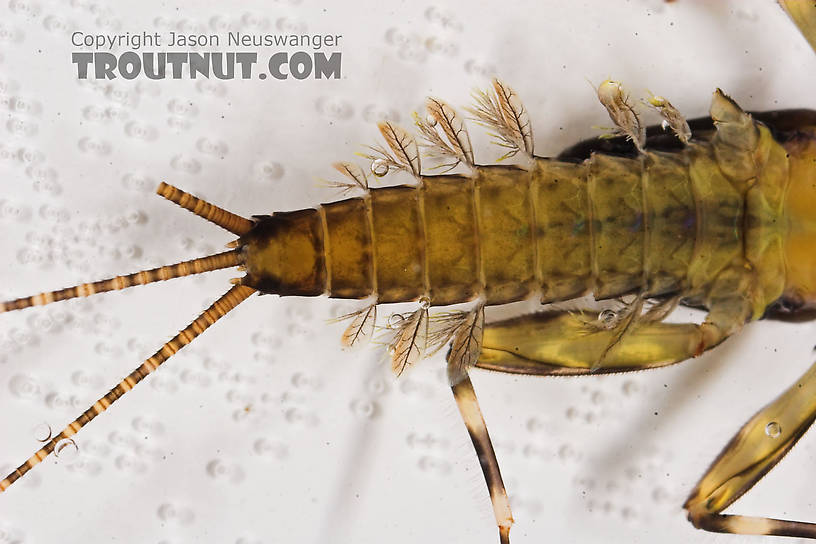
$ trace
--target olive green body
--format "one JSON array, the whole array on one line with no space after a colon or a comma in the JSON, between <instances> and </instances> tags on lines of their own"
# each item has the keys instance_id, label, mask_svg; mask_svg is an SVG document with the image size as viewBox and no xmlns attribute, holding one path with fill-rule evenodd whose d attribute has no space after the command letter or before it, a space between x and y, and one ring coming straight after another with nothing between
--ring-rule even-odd
<instances>
[{"instance_id":1,"label":"olive green body","mask_svg":"<svg viewBox=\"0 0 816 544\"><path fill-rule=\"evenodd\" d=\"M711 293L712 283L735 264L756 270L749 294L757 315L783 294L784 268L780 214L788 172L786 150L759 124L750 156L722 140L723 130L700 133L692 144L672 152L651 151L630 157L593 153L582 162L535 158L528 169L511 166L478 166L471 175L423 176L415 186L373 188L366 195L322 205L318 208L259 217L257 226L244 240L248 273L243 283L265 292L286 295L322 295L343 298L375 297L382 303L412 301L426 296L435 307L482 298L487 305L508 303L536 296L544 303L570 299L592 292L598 300L633 292L654 296L677 292L702 304L733 293L729 290L746 286L719 282L729 293Z\"/></svg>"}]
</instances>

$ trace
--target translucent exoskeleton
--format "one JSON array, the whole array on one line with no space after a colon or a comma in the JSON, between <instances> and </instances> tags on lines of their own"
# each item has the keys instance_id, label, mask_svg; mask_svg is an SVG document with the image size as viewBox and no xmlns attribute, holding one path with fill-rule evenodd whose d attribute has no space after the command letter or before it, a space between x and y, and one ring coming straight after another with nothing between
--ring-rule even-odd
<instances>
[{"instance_id":1,"label":"translucent exoskeleton","mask_svg":"<svg viewBox=\"0 0 816 544\"><path fill-rule=\"evenodd\" d=\"M162 196L193 208L242 238L238 246L224 250L220 257L109 284L114 288L212 268L246 266L251 287L279 294L316 294L327 290L339 297L379 296L379 302L414 301L389 319L389 306L380 306L379 315L366 302L338 307L337 315L352 313L345 343L369 336L376 317L385 328L391 363L403 393L418 385L410 379L422 356L452 341L448 367L435 385L442 387L449 380L472 434L485 438L467 374L472 366L543 373L602 374L615 367L650 367L697 355L755 318L784 292L786 309L808 302L811 239L769 234L763 217L791 219L806 226L809 192L790 200L805 207L780 214L778 194L753 190L761 205L742 209L738 204L752 187L768 188L776 180L791 139L775 138L758 128L723 94L715 94L713 114L720 129L691 122L692 144L679 146L669 132L660 145L642 136L640 119L627 114L628 107L642 115L635 91L628 96L618 83L604 80L597 89L601 103L613 109L617 129L646 151L636 152L617 139L594 144L604 151L582 164L581 149L561 162L532 160L533 140L528 118L536 118L535 107L527 115L507 84L496 83L478 98L473 115L497 133L514 168L469 168L487 162L464 134L477 135L472 123L458 124L468 113L438 101L429 103L412 132L426 135L439 162L427 161L422 148L411 143L409 120L380 126L386 141L361 170L339 165L351 184L346 203L253 222L238 217L216 216L170 186L161 186ZM264 402L282 402L282 417L308 428L319 417L298 398L339 386L309 372L300 360L301 372L291 375L291 394L266 400L241 398L241 387L229 391L231 406L250 419ZM600 297L623 298L603 312L579 304L516 321L496 315L483 321L480 300L489 306L528 297L559 301L587 291L587 284ZM739 486L713 501L710 489L722 484L728 455L702 481L687 505L696 523L723 530L769 532L768 525L738 521L732 526L717 526L716 511L739 492ZM158 355L87 414L94 416L135 384L136 380L251 293L239 285ZM737 467L756 462L757 473L770 466L757 458L752 448L788 444L801 425L788 423L789 409L754 424L746 452L731 448ZM60 423L44 434L31 433L66 458L72 449L93 451L94 445L70 434L86 422L82 418L59 437ZM716 308L704 326L658 323L679 301ZM503 539L510 529L510 515L495 464L488 464L494 508ZM241 467L210 453L205 469L212 477L241 482ZM800 128L808 119L801 113L789 118L756 116L783 133L786 127ZM190 512L169 500L156 507L160 519L190 520ZM258 451L285 457L286 446L272 436L254 440ZM779 259L774 250L782 251L784 263L795 263L792 287L777 284ZM136 469L146 448L133 444L129 455L116 453L116 463ZM448 438L415 433L406 441L432 452L435 444ZM14 394L43 386L16 372ZM459 177L429 178L430 167L441 165L440 173L457 162ZM241 383L254 378L231 368L211 375ZM177 378L183 383L206 383L208 376L184 370ZM406 189L388 190L395 168L404 170ZM558 193L563 180L578 188L571 193L544 199L544 191ZM576 247L568 247L566 234L553 234L566 219ZM685 127L670 109L667 124L685 135ZM649 87L678 105L684 102L668 89ZM474 254L459 276L455 265L469 249ZM46 403L74 405L77 401L43 394ZM668 102L643 92L652 105L666 112ZM570 445L561 443L553 458L570 459ZM577 483L598 496L597 485L612 487L611 482ZM465 303L445 315L434 307L452 302ZM377 409L363 399L353 409L363 414ZM674 177L670 195L654 181ZM369 274L354 267L368 251ZM546 434L547 418L526 421ZM728 184L703 174L718 170L726 173ZM281 339L252 337L250 341L273 346ZM733 268L722 263L741 255L748 260ZM478 447L484 460L492 448L483 440ZM527 224L518 215L525 206L533 211ZM525 454L535 456L535 447L542 442L524 444ZM22 331L14 331L15 342L29 346ZM358 238L337 236L341 225ZM432 466L439 460L428 454L420 462ZM626 503L609 507L625 517ZM498 456L513 449L497 441ZM132 418L138 433L150 425ZM112 325L97 317L96 331ZM59 326L60 314L48 314L47 318ZM555 216L543 229L536 220ZM609 499L595 502L595 509L605 509ZM81 473L91 463L85 458L76 470ZM298 336L295 324L282 335ZM75 384L95 381L79 374ZM360 219L362 227L341 223ZM667 296L677 292L697 300ZM444 207L448 214L433 211L433 205ZM516 192L519 178L528 188ZM101 342L97 350L116 350ZM579 407L579 417L594 417ZM737 178L747 185L733 187Z\"/></svg>"}]
</instances>

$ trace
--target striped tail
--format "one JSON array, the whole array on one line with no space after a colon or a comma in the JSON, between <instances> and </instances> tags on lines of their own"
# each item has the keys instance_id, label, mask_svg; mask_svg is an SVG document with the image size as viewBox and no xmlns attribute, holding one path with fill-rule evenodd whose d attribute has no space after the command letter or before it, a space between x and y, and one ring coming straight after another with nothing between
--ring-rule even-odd
<instances>
[{"instance_id":1,"label":"striped tail","mask_svg":"<svg viewBox=\"0 0 816 544\"><path fill-rule=\"evenodd\" d=\"M246 234L254 225L253 221L239 216L198 198L171 185L162 182L157 189L157 194L189 211L239 236Z\"/></svg>"},{"instance_id":2,"label":"striped tail","mask_svg":"<svg viewBox=\"0 0 816 544\"><path fill-rule=\"evenodd\" d=\"M239 248L222 253L195 259L153 269L90 283L83 284L63 289L5 302L0 302L0 313L6 312L68 299L87 296L108 291L124 289L136 285L143 285L151 283L230 267L243 265L244 259Z\"/></svg>"},{"instance_id":3,"label":"striped tail","mask_svg":"<svg viewBox=\"0 0 816 544\"><path fill-rule=\"evenodd\" d=\"M218 320L255 292L252 288L240 285L236 285L216 301L187 327L165 344L152 356L145 361L105 395L98 400L57 435L52 438L37 452L0 482L0 492L4 491L13 483L52 453L60 442L70 438L97 416L106 410L115 402L182 348L188 344Z\"/></svg>"},{"instance_id":4,"label":"striped tail","mask_svg":"<svg viewBox=\"0 0 816 544\"><path fill-rule=\"evenodd\" d=\"M154 282L236 266L241 266L245 263L240 249L230 251L131 274L79 285L63 289L0 303L0 313L36 306L73 298L88 296L98 293L123 289L137 285L145 285ZM241 237L250 231L254 225L253 221L234 214L196 197L173 186L162 182L156 190L159 195L203 218ZM238 240L229 244L229 247L238 247Z\"/></svg>"}]
</instances>

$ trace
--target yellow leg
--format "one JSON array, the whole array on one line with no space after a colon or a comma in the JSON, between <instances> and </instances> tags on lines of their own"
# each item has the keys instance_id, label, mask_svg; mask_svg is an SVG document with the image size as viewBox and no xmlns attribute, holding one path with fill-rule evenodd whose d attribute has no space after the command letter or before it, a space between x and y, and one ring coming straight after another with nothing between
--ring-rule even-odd
<instances>
[{"instance_id":1,"label":"yellow leg","mask_svg":"<svg viewBox=\"0 0 816 544\"><path fill-rule=\"evenodd\" d=\"M754 486L795 445L816 419L816 363L811 368L775 400L763 408L749 420L729 442L697 485L684 505L691 521L697 527L708 531L741 534L790 536L816 539L816 524L812 523L735 515L724 515L720 513Z\"/></svg>"},{"instance_id":2,"label":"yellow leg","mask_svg":"<svg viewBox=\"0 0 816 544\"><path fill-rule=\"evenodd\" d=\"M538 375L583 375L640 370L665 366L696 356L720 343L732 331L730 326L719 326L709 320L702 324L669 324L657 322L635 322L623 337L616 342L614 330L608 330L590 322L589 314L577 312L542 312L486 325L477 367L507 373ZM602 359L602 365L595 364Z\"/></svg>"}]
</instances>

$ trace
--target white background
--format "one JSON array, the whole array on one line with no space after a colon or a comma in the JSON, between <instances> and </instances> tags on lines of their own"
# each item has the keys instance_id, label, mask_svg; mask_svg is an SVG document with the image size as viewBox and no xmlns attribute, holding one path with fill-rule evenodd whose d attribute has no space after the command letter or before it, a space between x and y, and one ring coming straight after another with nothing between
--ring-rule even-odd
<instances>
[{"instance_id":1,"label":"white background","mask_svg":"<svg viewBox=\"0 0 816 544\"><path fill-rule=\"evenodd\" d=\"M549 156L609 123L590 86L612 75L639 98L649 89L665 96L690 117L705 115L712 90L720 86L748 110L815 107L816 57L774 2L631 2L313 2L182 2L98 3L11 0L0 6L0 256L0 298L7 299L220 251L229 235L152 194L159 181L169 182L242 215L302 208L337 197L318 180L336 178L330 163L348 159L378 137L374 122L386 116L407 126L427 94L464 106L471 90L497 74L516 89L532 115L538 155ZM0 497L0 542L275 543L498 542L482 474L444 379L442 356L423 362L395 381L376 347L344 354L338 347L342 326L326 324L328 317L357 309L355 302L268 297L251 298L77 435L78 454L44 462ZM744 421L806 370L812 361L816 326L762 322L702 358L652 373L573 379L532 379L475 372L473 378L507 484L516 521L512 542L738 542L742 537L704 534L687 523L681 504L710 462ZM224 291L235 271L224 271L0 316L0 466L5 474L39 448L36 428L46 422L57 432ZM267 81L77 81L69 33L171 31L313 32L342 34L342 80ZM816 521L813 494L815 436L810 435L732 511ZM488 163L500 155L477 126L471 128L479 162Z\"/></svg>"}]
</instances>

